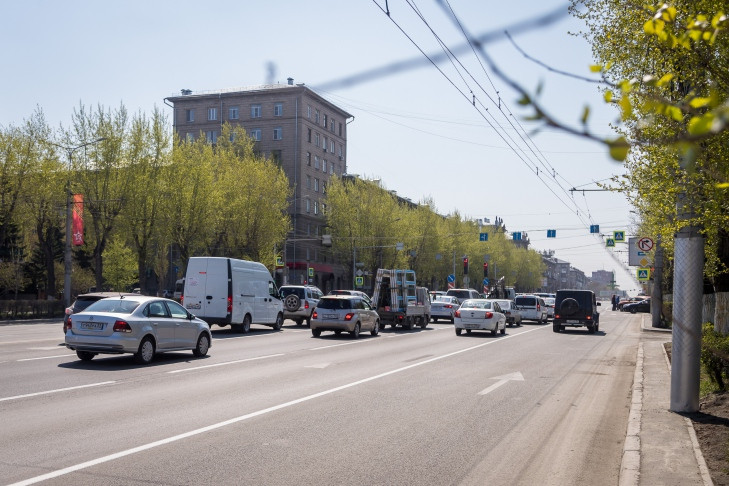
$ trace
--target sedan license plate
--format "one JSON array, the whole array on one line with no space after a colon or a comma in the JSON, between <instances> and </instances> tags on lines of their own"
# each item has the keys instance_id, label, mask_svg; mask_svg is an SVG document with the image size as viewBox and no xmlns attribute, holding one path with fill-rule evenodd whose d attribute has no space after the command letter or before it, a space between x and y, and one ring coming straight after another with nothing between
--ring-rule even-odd
<instances>
[{"instance_id":1,"label":"sedan license plate","mask_svg":"<svg viewBox=\"0 0 729 486\"><path fill-rule=\"evenodd\" d=\"M105 325L101 322L83 322L80 324L80 328L86 330L102 330L104 326Z\"/></svg>"},{"instance_id":2,"label":"sedan license plate","mask_svg":"<svg viewBox=\"0 0 729 486\"><path fill-rule=\"evenodd\" d=\"M337 319L338 317L338 315L336 314L326 314L322 316L325 319Z\"/></svg>"},{"instance_id":3,"label":"sedan license plate","mask_svg":"<svg viewBox=\"0 0 729 486\"><path fill-rule=\"evenodd\" d=\"M479 327L479 325L477 324L466 324L463 326L467 329L478 329Z\"/></svg>"},{"instance_id":4,"label":"sedan license plate","mask_svg":"<svg viewBox=\"0 0 729 486\"><path fill-rule=\"evenodd\" d=\"M566 323L569 324L579 324L580 321L578 320L566 320Z\"/></svg>"}]
</instances>

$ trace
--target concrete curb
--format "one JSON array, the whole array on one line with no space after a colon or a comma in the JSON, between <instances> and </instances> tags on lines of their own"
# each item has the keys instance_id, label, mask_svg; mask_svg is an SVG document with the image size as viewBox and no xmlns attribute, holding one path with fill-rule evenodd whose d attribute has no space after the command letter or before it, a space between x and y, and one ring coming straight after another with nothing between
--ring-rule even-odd
<instances>
[{"instance_id":1,"label":"concrete curb","mask_svg":"<svg viewBox=\"0 0 729 486\"><path fill-rule=\"evenodd\" d=\"M619 486L634 486L639 484L640 474L640 449L641 445L640 438L642 414L643 390L643 382L644 374L643 370L644 354L643 343L639 343L636 361L636 365L632 390L632 396L625 442L623 448L623 453L621 463L619 481Z\"/></svg>"}]
</instances>

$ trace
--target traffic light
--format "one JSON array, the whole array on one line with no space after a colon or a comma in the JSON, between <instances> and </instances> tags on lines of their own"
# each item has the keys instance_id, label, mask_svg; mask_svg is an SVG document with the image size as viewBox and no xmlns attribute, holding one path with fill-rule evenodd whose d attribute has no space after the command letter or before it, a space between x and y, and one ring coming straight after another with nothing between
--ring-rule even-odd
<instances>
[{"instance_id":1,"label":"traffic light","mask_svg":"<svg viewBox=\"0 0 729 486\"><path fill-rule=\"evenodd\" d=\"M468 257L464 257L463 260L464 275L468 274Z\"/></svg>"},{"instance_id":2,"label":"traffic light","mask_svg":"<svg viewBox=\"0 0 729 486\"><path fill-rule=\"evenodd\" d=\"M488 276L488 262L484 262L483 267L483 274L484 278L487 278Z\"/></svg>"}]
</instances>

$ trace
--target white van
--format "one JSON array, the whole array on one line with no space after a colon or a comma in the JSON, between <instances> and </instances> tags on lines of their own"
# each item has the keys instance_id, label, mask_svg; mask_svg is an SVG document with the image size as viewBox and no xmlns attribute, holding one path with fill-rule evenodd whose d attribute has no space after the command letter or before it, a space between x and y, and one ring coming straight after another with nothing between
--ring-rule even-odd
<instances>
[{"instance_id":1,"label":"white van","mask_svg":"<svg viewBox=\"0 0 729 486\"><path fill-rule=\"evenodd\" d=\"M226 326L230 325L233 329L247 333L252 323L270 326L277 330L281 329L283 322L283 304L273 279L267 268L261 263L222 257L191 257L188 262L185 279L182 303L188 311L212 325Z\"/></svg>"}]
</instances>

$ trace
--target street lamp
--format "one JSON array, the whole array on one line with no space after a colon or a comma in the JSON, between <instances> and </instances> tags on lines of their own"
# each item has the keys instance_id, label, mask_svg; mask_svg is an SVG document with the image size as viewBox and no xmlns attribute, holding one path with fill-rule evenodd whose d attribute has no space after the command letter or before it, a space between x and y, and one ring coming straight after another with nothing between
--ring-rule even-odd
<instances>
[{"instance_id":1,"label":"street lamp","mask_svg":"<svg viewBox=\"0 0 729 486\"><path fill-rule=\"evenodd\" d=\"M66 307L71 306L71 284L72 262L72 251L71 247L72 231L71 220L72 222L71 191L71 181L69 176L66 187L66 210L65 233L64 266L64 303ZM66 146L50 142L51 144L60 148L66 151L68 159L68 169L71 170L73 153L77 150L100 142L106 139L105 136L92 141L74 146Z\"/></svg>"}]
</instances>

